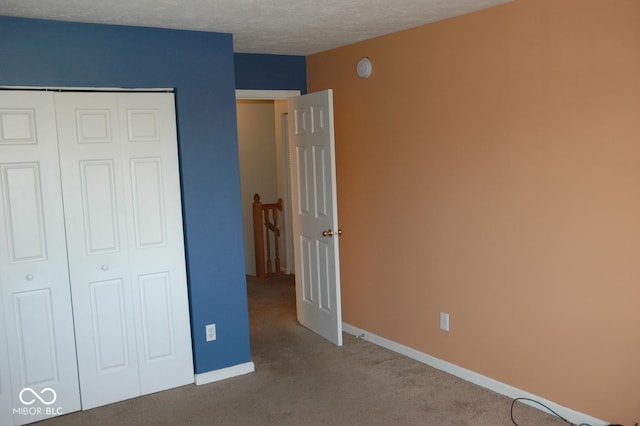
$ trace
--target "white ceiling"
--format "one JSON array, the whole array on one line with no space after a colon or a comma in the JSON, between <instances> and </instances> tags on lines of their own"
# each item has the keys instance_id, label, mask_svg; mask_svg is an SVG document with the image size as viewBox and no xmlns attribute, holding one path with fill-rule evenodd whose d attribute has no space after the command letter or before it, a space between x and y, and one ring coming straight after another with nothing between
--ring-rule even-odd
<instances>
[{"instance_id":1,"label":"white ceiling","mask_svg":"<svg viewBox=\"0 0 640 426\"><path fill-rule=\"evenodd\" d=\"M142 26L233 33L235 52L301 55L306 55L353 43L505 3L513 0L0 0L0 15L83 22Z\"/></svg>"}]
</instances>

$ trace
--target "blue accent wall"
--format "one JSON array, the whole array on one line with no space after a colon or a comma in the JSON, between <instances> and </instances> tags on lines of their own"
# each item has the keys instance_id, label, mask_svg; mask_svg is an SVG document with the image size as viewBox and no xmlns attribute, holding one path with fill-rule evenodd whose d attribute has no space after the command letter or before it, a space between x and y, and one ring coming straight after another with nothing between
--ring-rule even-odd
<instances>
[{"instance_id":1,"label":"blue accent wall","mask_svg":"<svg viewBox=\"0 0 640 426\"><path fill-rule=\"evenodd\" d=\"M235 101L234 59L231 35L215 33L61 22L4 17L0 17L0 85L35 86L151 88L158 87L175 89L189 288L195 368L198 374L251 361L244 261ZM217 341L205 343L205 324L215 323L217 327Z\"/></svg>"},{"instance_id":2,"label":"blue accent wall","mask_svg":"<svg viewBox=\"0 0 640 426\"><path fill-rule=\"evenodd\" d=\"M303 95L307 92L306 73L306 57L302 56L235 53L235 76L237 89L272 90L300 90Z\"/></svg>"}]
</instances>

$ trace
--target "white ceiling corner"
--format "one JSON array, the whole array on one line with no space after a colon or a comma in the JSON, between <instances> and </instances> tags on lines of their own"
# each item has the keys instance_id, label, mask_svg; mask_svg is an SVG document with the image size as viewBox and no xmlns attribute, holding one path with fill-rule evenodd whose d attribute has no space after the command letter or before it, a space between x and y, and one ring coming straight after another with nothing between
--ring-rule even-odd
<instances>
[{"instance_id":1,"label":"white ceiling corner","mask_svg":"<svg viewBox=\"0 0 640 426\"><path fill-rule=\"evenodd\" d=\"M364 40L506 3L513 0L273 0L32 0L1 0L0 5L0 15L56 20L219 32L233 34L235 52L246 53L284 54L289 55L308 55Z\"/></svg>"}]
</instances>

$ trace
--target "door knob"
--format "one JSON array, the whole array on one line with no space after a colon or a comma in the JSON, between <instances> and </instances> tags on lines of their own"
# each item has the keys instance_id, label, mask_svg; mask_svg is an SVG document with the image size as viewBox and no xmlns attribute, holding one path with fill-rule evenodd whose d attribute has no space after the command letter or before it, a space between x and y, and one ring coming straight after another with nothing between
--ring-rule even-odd
<instances>
[{"instance_id":1,"label":"door knob","mask_svg":"<svg viewBox=\"0 0 640 426\"><path fill-rule=\"evenodd\" d=\"M331 229L329 229L327 230L322 232L322 235L326 237L332 237L336 234L339 236L342 235L342 230L340 229L338 229L337 233L334 233L335 232Z\"/></svg>"},{"instance_id":2,"label":"door knob","mask_svg":"<svg viewBox=\"0 0 640 426\"><path fill-rule=\"evenodd\" d=\"M31 274L27 274L25 277L26 280L30 281L34 279L34 276Z\"/></svg>"},{"instance_id":3,"label":"door knob","mask_svg":"<svg viewBox=\"0 0 640 426\"><path fill-rule=\"evenodd\" d=\"M107 271L109 270L109 266L107 264L103 264L101 267L102 272L103 271Z\"/></svg>"}]
</instances>

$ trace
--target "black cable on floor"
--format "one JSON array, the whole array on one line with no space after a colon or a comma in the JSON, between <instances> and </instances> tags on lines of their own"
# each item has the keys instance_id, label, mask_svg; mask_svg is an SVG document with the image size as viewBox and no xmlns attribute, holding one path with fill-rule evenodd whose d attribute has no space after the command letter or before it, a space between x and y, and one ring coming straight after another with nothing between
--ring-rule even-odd
<instances>
[{"instance_id":1,"label":"black cable on floor","mask_svg":"<svg viewBox=\"0 0 640 426\"><path fill-rule=\"evenodd\" d=\"M528 401L539 405L561 420L573 426L591 426L591 425L584 423L577 425L569 421L556 412L546 405L538 401L528 398L516 398L512 401L511 408L511 420L515 426L520 426L516 422L513 415L513 409L516 402L521 401Z\"/></svg>"},{"instance_id":2,"label":"black cable on floor","mask_svg":"<svg viewBox=\"0 0 640 426\"><path fill-rule=\"evenodd\" d=\"M561 420L567 423L572 426L593 426L587 423L574 424L563 417L546 405L538 401L528 398L520 397L522 398L516 398L512 401L511 408L511 417L512 423L516 426L520 426L515 420L513 414L513 409L516 402L521 401L528 401L539 405ZM608 426L624 426L619 424L609 424ZM637 421L634 426L638 426Z\"/></svg>"}]
</instances>

